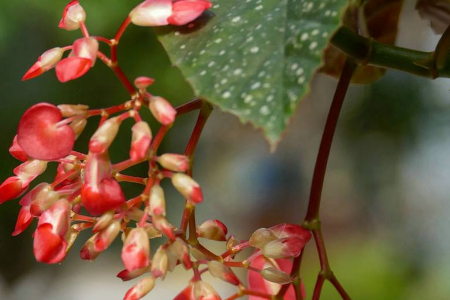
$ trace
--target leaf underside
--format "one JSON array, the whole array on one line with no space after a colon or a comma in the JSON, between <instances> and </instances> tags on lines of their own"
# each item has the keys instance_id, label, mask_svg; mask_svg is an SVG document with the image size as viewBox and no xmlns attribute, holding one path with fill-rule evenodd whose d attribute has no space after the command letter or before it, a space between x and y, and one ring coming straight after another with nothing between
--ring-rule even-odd
<instances>
[{"instance_id":1,"label":"leaf underside","mask_svg":"<svg viewBox=\"0 0 450 300\"><path fill-rule=\"evenodd\" d=\"M322 63L322 52L329 38L339 25L342 12L348 0L213 0L213 8L196 21L183 27L169 27L157 29L157 33L173 64L178 67L192 87L196 95L209 101L223 110L237 115L243 123L250 122L257 128L261 128L272 147L277 144L299 102L309 92L309 84L315 72Z\"/></svg>"}]
</instances>

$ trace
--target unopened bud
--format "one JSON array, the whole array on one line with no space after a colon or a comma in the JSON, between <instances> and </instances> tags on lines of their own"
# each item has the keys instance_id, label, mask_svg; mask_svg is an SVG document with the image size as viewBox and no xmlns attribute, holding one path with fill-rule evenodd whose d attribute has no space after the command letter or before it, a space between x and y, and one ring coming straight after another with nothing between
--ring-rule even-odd
<instances>
[{"instance_id":1,"label":"unopened bud","mask_svg":"<svg viewBox=\"0 0 450 300\"><path fill-rule=\"evenodd\" d=\"M61 59L64 51L58 47L50 49L45 52L39 57L37 62L26 72L22 79L22 80L26 80L31 79L38 76L47 71L53 68Z\"/></svg>"},{"instance_id":2,"label":"unopened bud","mask_svg":"<svg viewBox=\"0 0 450 300\"><path fill-rule=\"evenodd\" d=\"M185 172L189 167L189 160L187 156L178 154L164 154L159 157L158 157L157 161L165 168L172 171L177 172Z\"/></svg>"},{"instance_id":3,"label":"unopened bud","mask_svg":"<svg viewBox=\"0 0 450 300\"><path fill-rule=\"evenodd\" d=\"M21 180L22 181L22 185L26 186L34 179L45 171L47 167L47 162L45 161L33 159L26 162L20 165L13 170L14 174L18 176Z\"/></svg>"},{"instance_id":4,"label":"unopened bud","mask_svg":"<svg viewBox=\"0 0 450 300\"><path fill-rule=\"evenodd\" d=\"M98 232L104 229L108 226L110 225L113 220L114 216L114 212L113 211L109 211L105 213L99 218L98 218L93 228L93 232Z\"/></svg>"},{"instance_id":5,"label":"unopened bud","mask_svg":"<svg viewBox=\"0 0 450 300\"><path fill-rule=\"evenodd\" d=\"M197 229L197 235L200 237L212 240L219 241L226 241L226 236L228 231L227 228L221 221L217 220L208 220L201 224Z\"/></svg>"},{"instance_id":6,"label":"unopened bud","mask_svg":"<svg viewBox=\"0 0 450 300\"><path fill-rule=\"evenodd\" d=\"M144 90L149 86L153 84L155 80L152 78L147 77L143 76L142 76L135 78L134 84L136 87L136 88Z\"/></svg>"},{"instance_id":7,"label":"unopened bud","mask_svg":"<svg viewBox=\"0 0 450 300\"><path fill-rule=\"evenodd\" d=\"M35 216L39 216L45 211L51 207L59 198L59 194L53 190L53 188L47 183L41 183L33 189L31 196L31 203L30 210L31 214Z\"/></svg>"},{"instance_id":8,"label":"unopened bud","mask_svg":"<svg viewBox=\"0 0 450 300\"><path fill-rule=\"evenodd\" d=\"M218 300L222 299L220 297L211 285L203 281L197 281L194 286L194 294L195 300Z\"/></svg>"},{"instance_id":9,"label":"unopened bud","mask_svg":"<svg viewBox=\"0 0 450 300\"><path fill-rule=\"evenodd\" d=\"M94 247L95 241L98 235L98 233L96 233L90 238L89 238L81 249L80 251L80 255L81 259L86 260L92 261L96 259L99 256L100 252L95 250Z\"/></svg>"},{"instance_id":10,"label":"unopened bud","mask_svg":"<svg viewBox=\"0 0 450 300\"><path fill-rule=\"evenodd\" d=\"M217 261L209 261L208 264L208 269L211 275L229 283L235 285L239 285L240 281L230 268L222 264L221 262Z\"/></svg>"},{"instance_id":11,"label":"unopened bud","mask_svg":"<svg viewBox=\"0 0 450 300\"><path fill-rule=\"evenodd\" d=\"M149 235L149 239L157 238L162 236L161 233L152 225L147 223L142 227L146 230L148 237Z\"/></svg>"},{"instance_id":12,"label":"unopened bud","mask_svg":"<svg viewBox=\"0 0 450 300\"><path fill-rule=\"evenodd\" d=\"M68 104L62 104L57 106L61 113L64 118L71 117L77 115L84 115L87 111L89 108L89 106L80 104L76 105Z\"/></svg>"},{"instance_id":13,"label":"unopened bud","mask_svg":"<svg viewBox=\"0 0 450 300\"><path fill-rule=\"evenodd\" d=\"M129 16L132 23L138 26L161 26L168 25L168 19L172 13L172 1L162 1L146 0L133 9L130 13Z\"/></svg>"},{"instance_id":14,"label":"unopened bud","mask_svg":"<svg viewBox=\"0 0 450 300\"><path fill-rule=\"evenodd\" d=\"M159 184L155 184L152 188L150 193L149 208L149 214L153 216L158 215L166 216L166 205L165 201L164 192L162 188Z\"/></svg>"},{"instance_id":15,"label":"unopened bud","mask_svg":"<svg viewBox=\"0 0 450 300\"><path fill-rule=\"evenodd\" d=\"M152 222L155 228L161 232L172 240L175 240L175 235L173 231L173 227L167 220L164 216L158 215L154 215L152 218Z\"/></svg>"},{"instance_id":16,"label":"unopened bud","mask_svg":"<svg viewBox=\"0 0 450 300\"><path fill-rule=\"evenodd\" d=\"M170 103L165 99L161 97L151 97L149 107L152 114L158 122L159 122L163 125L169 125L173 123L175 119L176 113L176 111Z\"/></svg>"},{"instance_id":17,"label":"unopened bud","mask_svg":"<svg viewBox=\"0 0 450 300\"><path fill-rule=\"evenodd\" d=\"M261 272L262 277L268 281L280 284L287 284L292 282L292 280L290 276L286 273L276 268L272 267L268 267Z\"/></svg>"},{"instance_id":18,"label":"unopened bud","mask_svg":"<svg viewBox=\"0 0 450 300\"><path fill-rule=\"evenodd\" d=\"M131 272L126 269L123 270L117 274L117 277L121 279L123 280L121 281L128 281L136 278L147 272L148 268L141 268L143 269L139 269L132 271Z\"/></svg>"},{"instance_id":19,"label":"unopened bud","mask_svg":"<svg viewBox=\"0 0 450 300\"><path fill-rule=\"evenodd\" d=\"M95 239L94 250L100 252L108 248L118 235L120 231L121 227L120 225L120 221L113 221L108 227L103 230L99 232Z\"/></svg>"},{"instance_id":20,"label":"unopened bud","mask_svg":"<svg viewBox=\"0 0 450 300\"><path fill-rule=\"evenodd\" d=\"M176 256L178 260L182 263L185 268L186 269L190 269L192 265L190 258L189 248L188 247L184 241L179 238L175 238L177 239L170 246L170 252Z\"/></svg>"},{"instance_id":21,"label":"unopened bud","mask_svg":"<svg viewBox=\"0 0 450 300\"><path fill-rule=\"evenodd\" d=\"M226 245L226 249L229 250L233 249L236 246L240 244L239 239L238 241L234 235L230 235L227 241Z\"/></svg>"},{"instance_id":22,"label":"unopened bud","mask_svg":"<svg viewBox=\"0 0 450 300\"><path fill-rule=\"evenodd\" d=\"M172 183L175 188L181 193L181 195L193 203L201 203L203 200L203 196L202 191L200 187L197 182L193 180L190 176L182 173L177 173L172 176Z\"/></svg>"},{"instance_id":23,"label":"unopened bud","mask_svg":"<svg viewBox=\"0 0 450 300\"><path fill-rule=\"evenodd\" d=\"M59 24L59 27L66 30L71 31L76 30L80 28L80 23L85 21L86 17L86 14L84 10L77 0L74 0L67 4L67 5L64 10L62 19L61 20Z\"/></svg>"},{"instance_id":24,"label":"unopened bud","mask_svg":"<svg viewBox=\"0 0 450 300\"><path fill-rule=\"evenodd\" d=\"M124 300L136 300L140 299L149 293L153 288L155 284L155 282L154 278L150 277L146 277L142 279L129 290L126 294L124 298Z\"/></svg>"},{"instance_id":25,"label":"unopened bud","mask_svg":"<svg viewBox=\"0 0 450 300\"><path fill-rule=\"evenodd\" d=\"M168 256L166 252L163 248L164 247L160 246L154 255L152 261L151 271L152 275L156 278L160 277L163 279L165 278L168 268Z\"/></svg>"},{"instance_id":26,"label":"unopened bud","mask_svg":"<svg viewBox=\"0 0 450 300\"><path fill-rule=\"evenodd\" d=\"M69 55L69 57L77 57L89 59L92 63L91 66L94 66L96 60L99 47L99 43L98 42L95 38L89 37L86 37L78 39L73 43L72 51Z\"/></svg>"},{"instance_id":27,"label":"unopened bud","mask_svg":"<svg viewBox=\"0 0 450 300\"><path fill-rule=\"evenodd\" d=\"M265 228L260 228L253 233L249 240L249 244L253 247L257 248L261 248L266 244L271 241L276 240L277 238L269 229Z\"/></svg>"},{"instance_id":28,"label":"unopened bud","mask_svg":"<svg viewBox=\"0 0 450 300\"><path fill-rule=\"evenodd\" d=\"M137 161L142 159L147 156L149 147L152 139L152 133L148 123L144 121L140 121L135 124L132 128L132 139L130 153L130 157L132 161Z\"/></svg>"},{"instance_id":29,"label":"unopened bud","mask_svg":"<svg viewBox=\"0 0 450 300\"><path fill-rule=\"evenodd\" d=\"M306 242L310 240L311 238L311 233L300 225L283 223L284 224L279 224L268 229L273 233L273 234L276 238L280 239L287 238L295 236L306 241Z\"/></svg>"},{"instance_id":30,"label":"unopened bud","mask_svg":"<svg viewBox=\"0 0 450 300\"><path fill-rule=\"evenodd\" d=\"M121 122L118 117L114 117L105 121L97 130L91 138L89 144L89 148L90 152L98 154L104 153L109 147L115 138L118 132Z\"/></svg>"},{"instance_id":31,"label":"unopened bud","mask_svg":"<svg viewBox=\"0 0 450 300\"><path fill-rule=\"evenodd\" d=\"M87 119L83 117L76 118L76 119L70 123L70 126L73 130L75 135L75 139L79 139L78 138L81 134L85 128L87 124Z\"/></svg>"},{"instance_id":32,"label":"unopened bud","mask_svg":"<svg viewBox=\"0 0 450 300\"><path fill-rule=\"evenodd\" d=\"M270 241L263 246L261 250L264 255L269 258L279 259L286 258L291 258L299 256L306 243L305 241L297 237L292 237L290 238Z\"/></svg>"},{"instance_id":33,"label":"unopened bud","mask_svg":"<svg viewBox=\"0 0 450 300\"><path fill-rule=\"evenodd\" d=\"M127 270L132 271L139 269L145 268L149 265L150 247L150 243L146 231L142 228L134 228L128 235L122 249L122 260Z\"/></svg>"}]
</instances>

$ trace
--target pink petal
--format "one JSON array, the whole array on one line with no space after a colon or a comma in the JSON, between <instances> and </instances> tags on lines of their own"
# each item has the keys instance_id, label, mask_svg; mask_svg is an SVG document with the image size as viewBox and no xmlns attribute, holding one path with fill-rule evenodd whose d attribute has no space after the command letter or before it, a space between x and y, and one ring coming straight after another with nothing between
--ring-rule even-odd
<instances>
[{"instance_id":1,"label":"pink petal","mask_svg":"<svg viewBox=\"0 0 450 300\"><path fill-rule=\"evenodd\" d=\"M82 76L89 71L92 65L92 61L90 59L79 57L69 57L61 60L56 66L56 75L59 81L64 83L78 78Z\"/></svg>"},{"instance_id":2,"label":"pink petal","mask_svg":"<svg viewBox=\"0 0 450 300\"><path fill-rule=\"evenodd\" d=\"M172 15L168 18L168 22L173 25L181 26L186 24L194 20L200 16L207 7L204 1L178 1L173 4Z\"/></svg>"},{"instance_id":3,"label":"pink petal","mask_svg":"<svg viewBox=\"0 0 450 300\"><path fill-rule=\"evenodd\" d=\"M72 150L74 144L75 138L73 130L67 125L58 126L57 123L62 120L62 115L59 109L54 105L46 103L38 103L27 110L22 117L18 129L18 143L25 152L32 158L44 160L52 160L67 156Z\"/></svg>"},{"instance_id":4,"label":"pink petal","mask_svg":"<svg viewBox=\"0 0 450 300\"><path fill-rule=\"evenodd\" d=\"M35 257L37 261L46 263L53 264L61 262L64 258L66 253L67 243L63 238L53 232L53 226L50 224L44 224L37 227L35 232L34 239L34 244L33 248Z\"/></svg>"},{"instance_id":5,"label":"pink petal","mask_svg":"<svg viewBox=\"0 0 450 300\"><path fill-rule=\"evenodd\" d=\"M18 197L29 187L27 186L23 186L22 182L19 177L14 176L10 177L3 182L0 186L0 204Z\"/></svg>"}]
</instances>

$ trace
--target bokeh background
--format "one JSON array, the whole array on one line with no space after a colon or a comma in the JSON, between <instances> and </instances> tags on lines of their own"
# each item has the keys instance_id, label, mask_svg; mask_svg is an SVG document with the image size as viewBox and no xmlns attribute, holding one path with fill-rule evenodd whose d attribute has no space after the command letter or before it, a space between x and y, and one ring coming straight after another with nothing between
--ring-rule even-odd
<instances>
[{"instance_id":1,"label":"bokeh background","mask_svg":"<svg viewBox=\"0 0 450 300\"><path fill-rule=\"evenodd\" d=\"M449 200L450 186L450 96L448 80L430 80L390 71L383 79L369 86L352 86L346 100L333 147L323 195L323 228L333 269L352 297L365 300L386 299L450 299L450 204ZM335 80L319 74L314 81L311 95L302 101L277 151L272 155L261 134L248 125L241 125L237 119L216 109L207 125L196 155L195 178L203 187L206 201L198 207L198 221L217 217L227 224L230 231L241 239L247 238L255 229L283 222L299 223L304 217L313 167L326 115L336 84ZM5 180L19 162L9 155L8 150L21 115L31 105L38 102L89 104L93 108L110 106L127 100L127 95L110 70L100 63L81 79L64 84L58 83L52 71L34 80L21 83L21 77L41 53L52 47L69 45L79 33L60 30L57 25L66 0L39 0L4 1L0 2L0 158L0 179ZM47 300L62 299L70 300L121 299L132 283L123 283L114 276L122 269L120 257L120 240L93 263L81 261L77 252L90 233L82 235L63 264L50 266L36 263L32 253L32 227L16 238L11 237L19 207L17 200L0 205L0 299L16 300L37 299ZM145 75L158 79L150 91L179 104L192 99L192 92L176 68L172 67L150 29L131 26L121 41L119 58L126 73L133 77ZM88 14L87 24L92 34L111 37L129 10L137 4L138 0L98 0L82 2ZM414 10L414 1L406 1L402 14L397 45L428 51L433 49L438 39ZM160 149L166 152L182 152L195 122L195 115L180 118ZM186 285L188 277L184 272L176 272L160 284L146 299L171 299ZM318 269L318 261L312 242L305 249L303 273L307 288L311 293ZM127 158L130 136L126 123L113 147L112 158L116 162ZM183 204L182 199L168 186L169 219L178 224ZM84 151L95 124L91 124L77 143L77 149ZM327 283L322 299L339 299L337 295ZM139 194L135 186L125 185L125 193L130 196ZM224 297L232 293L229 287L220 283L218 289ZM42 181L51 180L55 166L49 168ZM220 250L223 245L212 242L211 248ZM135 173L143 173L146 169L137 167Z\"/></svg>"}]
</instances>

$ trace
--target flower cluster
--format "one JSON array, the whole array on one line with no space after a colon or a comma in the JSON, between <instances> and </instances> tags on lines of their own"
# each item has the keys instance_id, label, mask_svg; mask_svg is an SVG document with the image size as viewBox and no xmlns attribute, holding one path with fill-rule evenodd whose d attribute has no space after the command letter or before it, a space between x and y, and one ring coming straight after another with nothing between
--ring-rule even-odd
<instances>
[{"instance_id":1,"label":"flower cluster","mask_svg":"<svg viewBox=\"0 0 450 300\"><path fill-rule=\"evenodd\" d=\"M37 218L37 227L34 233L34 254L38 262L53 264L63 261L81 231L92 230L92 235L85 243L80 252L80 258L92 261L120 235L123 243L121 256L125 269L116 275L124 281L145 276L125 294L125 300L135 300L144 297L153 287L157 278L162 279L179 265L193 272L193 278L176 299L203 300L220 299L214 288L202 279L202 274L207 272L237 287L235 298L245 295L270 299L275 295L291 300L297 297L291 282L297 275L292 272L292 259L298 257L311 236L310 232L297 225L285 224L257 230L248 241L238 241L221 221L212 219L196 227L194 206L204 201L200 185L192 177L192 160L198 139L211 108L203 100L195 100L175 109L165 98L151 94L146 90L155 80L146 76L137 77L132 85L117 63L117 45L127 26L132 23L141 26L186 25L212 6L208 0L147 0L132 10L113 39L90 36L85 23L86 13L78 1L69 2L58 27L67 30L81 29L83 36L70 46L53 48L44 53L24 76L24 80L33 78L53 68L60 82L73 80L83 75L94 66L97 58L107 64L116 74L132 97L120 105L99 109L91 109L85 105L58 105L39 103L29 108L22 116L10 150L10 154L22 162L14 171L15 175L5 180L0 186L0 204L23 195L19 203L21 207L13 235L19 235ZM159 145L177 116L195 110L200 110L198 123L184 154L167 153L158 155ZM176 227L166 219L165 194L160 181L170 179L172 184L186 200L180 227ZM128 160L116 163L110 162L109 151L125 119L134 119ZM82 133L88 121L95 116L101 117L98 128L90 139L88 154L74 151L74 142ZM57 171L52 183L40 183L27 192L32 181L45 171L48 163L57 163ZM132 182L143 186L142 192L134 198L126 199L119 182ZM148 123L141 118L140 110L147 107L161 126L155 137ZM124 170L141 163L148 163L148 176L144 178L122 174ZM224 242L224 253L214 254L200 243L201 238ZM243 284L230 267L249 269L248 284ZM151 239L164 237L166 242L155 251L151 251ZM253 254L240 261L235 258L245 248L254 248ZM111 58L99 51L99 42L105 42L111 49ZM62 58L65 51L71 50L67 58Z\"/></svg>"}]
</instances>

